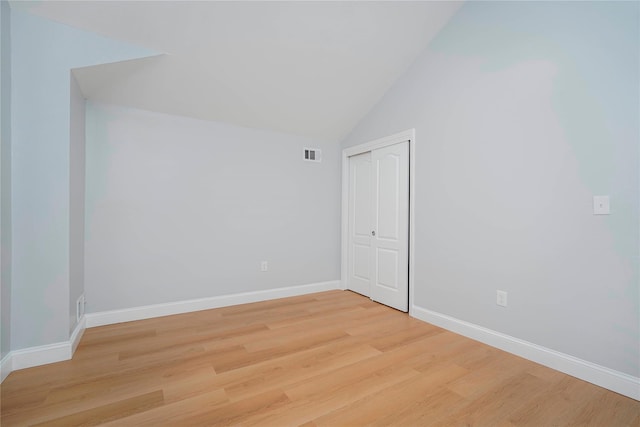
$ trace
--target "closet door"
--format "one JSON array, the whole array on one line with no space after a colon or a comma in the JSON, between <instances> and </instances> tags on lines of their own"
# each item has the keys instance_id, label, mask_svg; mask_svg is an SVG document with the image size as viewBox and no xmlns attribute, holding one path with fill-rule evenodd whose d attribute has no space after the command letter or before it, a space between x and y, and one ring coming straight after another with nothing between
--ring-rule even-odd
<instances>
[{"instance_id":1,"label":"closet door","mask_svg":"<svg viewBox=\"0 0 640 427\"><path fill-rule=\"evenodd\" d=\"M349 211L348 272L348 288L365 296L371 296L371 242L373 195L373 189L371 152L349 157Z\"/></svg>"},{"instance_id":2,"label":"closet door","mask_svg":"<svg viewBox=\"0 0 640 427\"><path fill-rule=\"evenodd\" d=\"M372 284L371 298L374 300L402 311L408 311L408 254L409 246L408 242L409 230L409 149L408 142L404 142L372 151L373 177L374 184L373 197L373 222L371 246Z\"/></svg>"},{"instance_id":3,"label":"closet door","mask_svg":"<svg viewBox=\"0 0 640 427\"><path fill-rule=\"evenodd\" d=\"M409 142L404 142L357 155L349 158L349 192L348 289L370 297L374 300L402 311L408 311L408 248L409 206Z\"/></svg>"}]
</instances>

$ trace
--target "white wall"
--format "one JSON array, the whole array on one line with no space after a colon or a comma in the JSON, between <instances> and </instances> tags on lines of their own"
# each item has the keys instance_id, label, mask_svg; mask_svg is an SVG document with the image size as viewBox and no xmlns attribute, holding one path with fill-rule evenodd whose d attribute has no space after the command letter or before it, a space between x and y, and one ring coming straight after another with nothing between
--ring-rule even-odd
<instances>
[{"instance_id":1,"label":"white wall","mask_svg":"<svg viewBox=\"0 0 640 427\"><path fill-rule=\"evenodd\" d=\"M88 103L87 109L85 282L88 312L94 312L285 287L339 279L339 198L339 143L149 112ZM303 162L302 157L304 146L322 148L323 163ZM269 261L269 272L260 272L261 260Z\"/></svg>"},{"instance_id":2,"label":"white wall","mask_svg":"<svg viewBox=\"0 0 640 427\"><path fill-rule=\"evenodd\" d=\"M8 2L0 0L0 119L0 251L0 361L10 352L11 317L11 122L11 64L10 41L10 11Z\"/></svg>"},{"instance_id":3,"label":"white wall","mask_svg":"<svg viewBox=\"0 0 640 427\"><path fill-rule=\"evenodd\" d=\"M75 78L71 72L70 77L70 130L69 183L69 234L69 332L73 331L77 324L77 318L76 313L77 307L76 303L78 299L84 292L84 215L85 193L85 99Z\"/></svg>"},{"instance_id":4,"label":"white wall","mask_svg":"<svg viewBox=\"0 0 640 427\"><path fill-rule=\"evenodd\" d=\"M154 53L145 49L134 47L43 19L15 10L11 10L11 61L12 71L11 92L11 141L12 225L11 351L55 343L65 342L69 340L70 254L70 69L78 67L134 58Z\"/></svg>"},{"instance_id":5,"label":"white wall","mask_svg":"<svg viewBox=\"0 0 640 427\"><path fill-rule=\"evenodd\" d=\"M636 377L640 376L639 219L639 3L605 2L468 2L417 61L343 142L346 147L416 127L416 232L415 305L574 356ZM610 194L613 214L606 216L592 215L592 195ZM496 306L496 289L508 291L508 308Z\"/></svg>"}]
</instances>

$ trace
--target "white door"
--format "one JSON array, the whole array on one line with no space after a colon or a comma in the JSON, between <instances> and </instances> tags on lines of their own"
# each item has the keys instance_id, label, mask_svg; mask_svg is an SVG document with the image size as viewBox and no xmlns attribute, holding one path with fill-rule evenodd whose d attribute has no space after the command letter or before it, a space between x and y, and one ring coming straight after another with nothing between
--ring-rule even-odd
<instances>
[{"instance_id":1,"label":"white door","mask_svg":"<svg viewBox=\"0 0 640 427\"><path fill-rule=\"evenodd\" d=\"M402 311L408 311L408 273L409 199L409 142L405 142L381 148L350 158L349 217L349 273L348 288L368 296L377 301Z\"/></svg>"},{"instance_id":2,"label":"white door","mask_svg":"<svg viewBox=\"0 0 640 427\"><path fill-rule=\"evenodd\" d=\"M372 299L402 311L408 311L408 274L409 198L409 149L408 142L404 142L372 151L374 190L373 227L371 233L375 235L371 242L372 272Z\"/></svg>"},{"instance_id":3,"label":"white door","mask_svg":"<svg viewBox=\"0 0 640 427\"><path fill-rule=\"evenodd\" d=\"M348 276L348 288L366 296L371 296L371 237L373 210L373 182L371 152L349 157L349 217Z\"/></svg>"}]
</instances>

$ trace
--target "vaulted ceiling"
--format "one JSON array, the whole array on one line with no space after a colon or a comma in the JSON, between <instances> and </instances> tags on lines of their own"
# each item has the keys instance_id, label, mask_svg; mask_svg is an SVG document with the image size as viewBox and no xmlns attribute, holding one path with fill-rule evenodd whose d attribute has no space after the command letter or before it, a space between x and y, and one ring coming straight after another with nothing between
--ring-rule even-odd
<instances>
[{"instance_id":1,"label":"vaulted ceiling","mask_svg":"<svg viewBox=\"0 0 640 427\"><path fill-rule=\"evenodd\" d=\"M48 1L44 2L13 2L11 6L64 24L155 50L163 55L149 58L77 69L74 73L86 97L90 100L197 118L334 140L342 139L376 103L460 7L461 2L439 1L407 2L396 1L374 2L286 2L88 1L79 2Z\"/></svg>"}]
</instances>

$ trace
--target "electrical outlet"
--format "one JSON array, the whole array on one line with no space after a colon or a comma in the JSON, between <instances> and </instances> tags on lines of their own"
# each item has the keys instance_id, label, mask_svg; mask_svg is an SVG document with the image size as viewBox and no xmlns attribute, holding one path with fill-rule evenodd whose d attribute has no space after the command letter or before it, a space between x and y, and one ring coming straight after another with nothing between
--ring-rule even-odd
<instances>
[{"instance_id":1,"label":"electrical outlet","mask_svg":"<svg viewBox=\"0 0 640 427\"><path fill-rule=\"evenodd\" d=\"M264 272L268 271L268 262L266 261L262 261L261 264L261 271Z\"/></svg>"},{"instance_id":2,"label":"electrical outlet","mask_svg":"<svg viewBox=\"0 0 640 427\"><path fill-rule=\"evenodd\" d=\"M497 299L496 301L497 305L505 307L507 306L507 292L499 290L497 290Z\"/></svg>"},{"instance_id":3,"label":"electrical outlet","mask_svg":"<svg viewBox=\"0 0 640 427\"><path fill-rule=\"evenodd\" d=\"M593 196L593 213L596 215L606 215L610 214L610 200L608 195L604 195L600 196Z\"/></svg>"}]
</instances>

